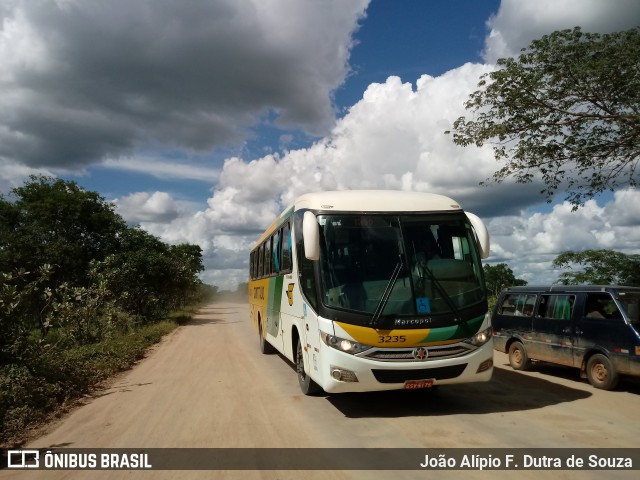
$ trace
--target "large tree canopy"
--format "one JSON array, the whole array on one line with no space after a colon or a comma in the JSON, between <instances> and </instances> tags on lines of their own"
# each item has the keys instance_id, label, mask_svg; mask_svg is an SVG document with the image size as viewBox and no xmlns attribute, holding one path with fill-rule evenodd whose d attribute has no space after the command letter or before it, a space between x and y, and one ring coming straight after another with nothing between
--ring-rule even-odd
<instances>
[{"instance_id":1,"label":"large tree canopy","mask_svg":"<svg viewBox=\"0 0 640 480\"><path fill-rule=\"evenodd\" d=\"M607 285L617 285L640 286L640 255L629 255L610 250L586 250L581 252L575 252L569 251L561 253L553 262L554 267L567 269L559 278L560 283L566 285L584 284Z\"/></svg>"},{"instance_id":2,"label":"large tree canopy","mask_svg":"<svg viewBox=\"0 0 640 480\"><path fill-rule=\"evenodd\" d=\"M558 188L567 190L567 198L576 208L602 191L638 184L637 169L640 153L640 28L605 35L586 33L577 27L572 30L557 31L533 42L517 59L508 58L497 61L499 69L483 76L478 84L479 90L471 94L464 107L474 115L471 119L460 117L454 124L453 140L460 146L492 144L497 160L504 164L492 177L498 183L510 176L520 183L529 183L540 174L545 186L542 192L549 202Z\"/></svg>"}]
</instances>

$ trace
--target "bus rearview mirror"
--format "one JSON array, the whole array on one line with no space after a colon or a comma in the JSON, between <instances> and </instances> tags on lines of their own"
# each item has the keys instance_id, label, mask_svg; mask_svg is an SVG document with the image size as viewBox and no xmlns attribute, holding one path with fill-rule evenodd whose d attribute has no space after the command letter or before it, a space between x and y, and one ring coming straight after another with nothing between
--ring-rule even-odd
<instances>
[{"instance_id":1,"label":"bus rearview mirror","mask_svg":"<svg viewBox=\"0 0 640 480\"><path fill-rule=\"evenodd\" d=\"M310 211L305 211L303 218L303 239L304 243L305 257L310 260L318 260L320 255L320 247L319 226L315 215Z\"/></svg>"},{"instance_id":2,"label":"bus rearview mirror","mask_svg":"<svg viewBox=\"0 0 640 480\"><path fill-rule=\"evenodd\" d=\"M483 259L489 257L490 251L490 238L489 233L483 221L479 217L474 214L469 212L465 212L465 213L471 224L476 234L478 240L480 253L480 257Z\"/></svg>"}]
</instances>

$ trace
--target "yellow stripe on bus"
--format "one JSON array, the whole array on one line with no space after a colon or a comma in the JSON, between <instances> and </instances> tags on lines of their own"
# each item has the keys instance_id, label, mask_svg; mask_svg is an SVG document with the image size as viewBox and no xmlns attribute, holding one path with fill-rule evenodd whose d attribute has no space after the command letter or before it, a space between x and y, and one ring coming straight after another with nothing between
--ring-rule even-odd
<instances>
[{"instance_id":1,"label":"yellow stripe on bus","mask_svg":"<svg viewBox=\"0 0 640 480\"><path fill-rule=\"evenodd\" d=\"M358 343L380 347L395 348L425 346L434 346L451 344L459 342L464 339L452 339L432 341L427 341L432 329L397 329L385 330L353 325L340 322L335 322L345 331Z\"/></svg>"}]
</instances>

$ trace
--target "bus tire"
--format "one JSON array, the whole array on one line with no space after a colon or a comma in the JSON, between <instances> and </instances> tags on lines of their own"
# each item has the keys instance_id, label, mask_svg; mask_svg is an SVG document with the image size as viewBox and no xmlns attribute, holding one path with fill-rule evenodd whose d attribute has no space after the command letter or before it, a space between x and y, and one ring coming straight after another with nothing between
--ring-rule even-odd
<instances>
[{"instance_id":1,"label":"bus tire","mask_svg":"<svg viewBox=\"0 0 640 480\"><path fill-rule=\"evenodd\" d=\"M599 389L608 390L614 389L617 385L619 378L615 369L609 358L602 354L594 354L588 359L586 372L589 383L594 387Z\"/></svg>"},{"instance_id":2,"label":"bus tire","mask_svg":"<svg viewBox=\"0 0 640 480\"><path fill-rule=\"evenodd\" d=\"M266 354L271 354L275 352L275 348L267 341L265 335L263 334L262 323L260 319L258 322L260 349L261 353Z\"/></svg>"},{"instance_id":3,"label":"bus tire","mask_svg":"<svg viewBox=\"0 0 640 480\"><path fill-rule=\"evenodd\" d=\"M529 358L525 348L523 344L519 341L515 341L510 345L508 354L511 367L515 370L525 370L529 368L531 364L531 360Z\"/></svg>"},{"instance_id":4,"label":"bus tire","mask_svg":"<svg viewBox=\"0 0 640 480\"><path fill-rule=\"evenodd\" d=\"M297 342L296 357L296 369L299 383L302 393L310 396L319 393L321 389L318 384L313 381L305 372L304 367L304 358L301 340L298 338Z\"/></svg>"}]
</instances>

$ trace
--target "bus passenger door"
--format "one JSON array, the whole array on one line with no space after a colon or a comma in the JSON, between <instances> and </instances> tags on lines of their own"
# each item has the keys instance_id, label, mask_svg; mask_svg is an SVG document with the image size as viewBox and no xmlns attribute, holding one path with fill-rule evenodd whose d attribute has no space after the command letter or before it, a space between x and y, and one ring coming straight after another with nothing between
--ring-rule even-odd
<instances>
[{"instance_id":1,"label":"bus passenger door","mask_svg":"<svg viewBox=\"0 0 640 480\"><path fill-rule=\"evenodd\" d=\"M542 295L533 322L532 342L528 352L531 358L558 364L573 366L573 337L574 333L573 316L575 301L575 295Z\"/></svg>"}]
</instances>

